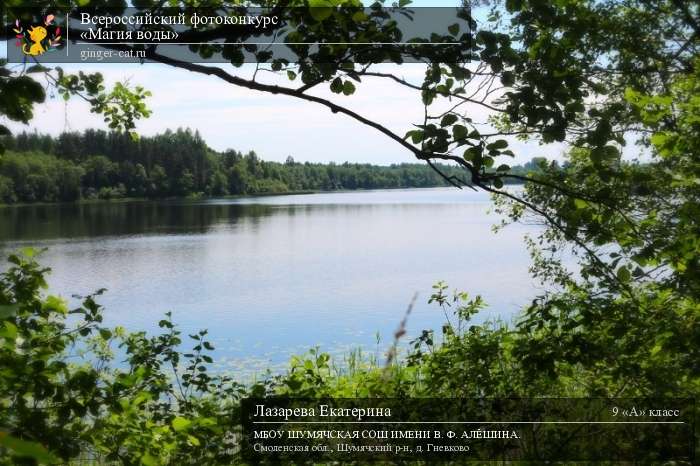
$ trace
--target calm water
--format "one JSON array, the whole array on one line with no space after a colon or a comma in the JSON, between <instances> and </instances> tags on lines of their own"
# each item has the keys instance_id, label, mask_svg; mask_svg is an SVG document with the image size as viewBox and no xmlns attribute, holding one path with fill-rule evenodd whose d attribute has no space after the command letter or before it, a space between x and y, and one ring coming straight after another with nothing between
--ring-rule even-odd
<instances>
[{"instance_id":1,"label":"calm water","mask_svg":"<svg viewBox=\"0 0 700 466\"><path fill-rule=\"evenodd\" d=\"M266 197L229 200L118 203L0 208L0 252L4 254L25 246L48 247L41 260L53 269L49 280L51 292L68 298L74 294L86 294L102 287L109 289L100 301L106 308L106 323L134 330L154 331L163 313L169 310L185 332L208 327L220 366L254 370L283 363L291 356L315 345L335 354L357 346L377 350L376 332L382 336L378 352L384 352L415 291L420 294L409 322L409 334L425 328L439 328L443 320L440 310L427 304L432 284L439 280L474 294L481 294L491 306L483 318L499 315L507 319L538 292L526 271L530 262L521 239L530 227L516 224L495 235L491 230L498 216L487 213L492 204L486 194L442 188Z\"/></svg>"}]
</instances>

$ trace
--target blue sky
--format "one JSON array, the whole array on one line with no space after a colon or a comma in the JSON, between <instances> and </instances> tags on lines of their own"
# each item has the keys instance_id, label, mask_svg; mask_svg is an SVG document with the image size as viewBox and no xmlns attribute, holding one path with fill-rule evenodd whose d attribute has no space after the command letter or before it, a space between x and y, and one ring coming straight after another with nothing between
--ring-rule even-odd
<instances>
[{"instance_id":1,"label":"blue sky","mask_svg":"<svg viewBox=\"0 0 700 466\"><path fill-rule=\"evenodd\" d=\"M139 122L137 129L141 134L149 135L180 127L196 128L212 148L219 150L230 148L242 151L255 150L263 159L283 161L289 155L300 161L330 162L363 162L383 164L415 161L403 147L375 131L341 114L333 114L324 107L289 97L270 95L232 86L218 79L157 64L135 65L115 64L63 65L66 71L102 72L109 83L126 80L145 87L154 95L147 101L154 114L150 118ZM380 122L401 135L422 120L423 108L417 93L389 81L376 78L366 78L353 96L347 97L332 95L327 87L313 92L317 95L336 99L339 103ZM46 103L37 107L35 120L28 126L10 124L13 130L34 130L56 134L62 131L106 127L99 116L89 113L87 105L77 98L65 103L60 97L50 97ZM514 142L517 162L524 162L537 155L560 156L562 147L544 147ZM390 72L419 83L425 69L419 64L406 64L401 66L379 65L382 71ZM240 68L224 65L230 72L246 77L252 77L255 65L247 64ZM415 1L415 6L454 6L455 2ZM476 121L485 121L488 114L478 108L472 108ZM290 84L285 78L266 77L270 83ZM0 52L6 56L6 49Z\"/></svg>"}]
</instances>

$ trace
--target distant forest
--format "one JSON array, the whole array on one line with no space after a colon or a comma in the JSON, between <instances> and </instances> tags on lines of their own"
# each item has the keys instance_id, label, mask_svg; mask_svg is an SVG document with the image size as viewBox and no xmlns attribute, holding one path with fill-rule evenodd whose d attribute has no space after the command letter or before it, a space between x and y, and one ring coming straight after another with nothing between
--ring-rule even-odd
<instances>
[{"instance_id":1,"label":"distant forest","mask_svg":"<svg viewBox=\"0 0 700 466\"><path fill-rule=\"evenodd\" d=\"M217 152L210 148L196 131L178 129L151 137L142 137L135 141L128 135L97 130L64 133L57 137L35 133L23 133L3 138L8 151L0 157L0 203L73 201L84 199L149 198L266 194L291 192L447 186L446 181L426 164L417 163L386 166L345 163L298 163L290 155L284 163L264 161L253 151L244 154L235 150ZM523 174L537 167L538 158L522 166L513 167L513 172ZM442 172L463 178L466 174L455 166L440 165Z\"/></svg>"}]
</instances>

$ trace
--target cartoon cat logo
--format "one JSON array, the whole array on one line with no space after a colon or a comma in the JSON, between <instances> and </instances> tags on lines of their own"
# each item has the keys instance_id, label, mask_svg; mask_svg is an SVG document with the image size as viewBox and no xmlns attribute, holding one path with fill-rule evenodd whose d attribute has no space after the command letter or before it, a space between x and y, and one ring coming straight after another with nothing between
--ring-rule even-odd
<instances>
[{"instance_id":1,"label":"cartoon cat logo","mask_svg":"<svg viewBox=\"0 0 700 466\"><path fill-rule=\"evenodd\" d=\"M25 54L34 56L43 54L47 50L43 47L42 42L48 34L45 28L41 26L36 26L29 30L29 39L33 42L31 46L27 50L27 44L23 44L23 51Z\"/></svg>"},{"instance_id":2,"label":"cartoon cat logo","mask_svg":"<svg viewBox=\"0 0 700 466\"><path fill-rule=\"evenodd\" d=\"M61 39L61 31L60 27L53 27L52 24L54 19L54 15L47 15L43 25L34 25L27 29L23 28L19 20L16 20L16 28L12 30L16 33L17 40L16 45L21 47L23 54L30 56L39 56L50 50L55 49L60 45Z\"/></svg>"}]
</instances>

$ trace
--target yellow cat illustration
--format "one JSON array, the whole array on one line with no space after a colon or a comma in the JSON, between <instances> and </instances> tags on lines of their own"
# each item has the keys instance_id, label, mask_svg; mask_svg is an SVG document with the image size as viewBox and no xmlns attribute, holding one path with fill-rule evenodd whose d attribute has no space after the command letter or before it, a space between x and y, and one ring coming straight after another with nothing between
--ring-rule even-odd
<instances>
[{"instance_id":1,"label":"yellow cat illustration","mask_svg":"<svg viewBox=\"0 0 700 466\"><path fill-rule=\"evenodd\" d=\"M34 56L43 54L46 50L41 43L47 36L47 31L44 27L38 26L32 28L29 32L29 37L33 44L27 50L27 44L24 44L23 51L26 55L30 55Z\"/></svg>"}]
</instances>

